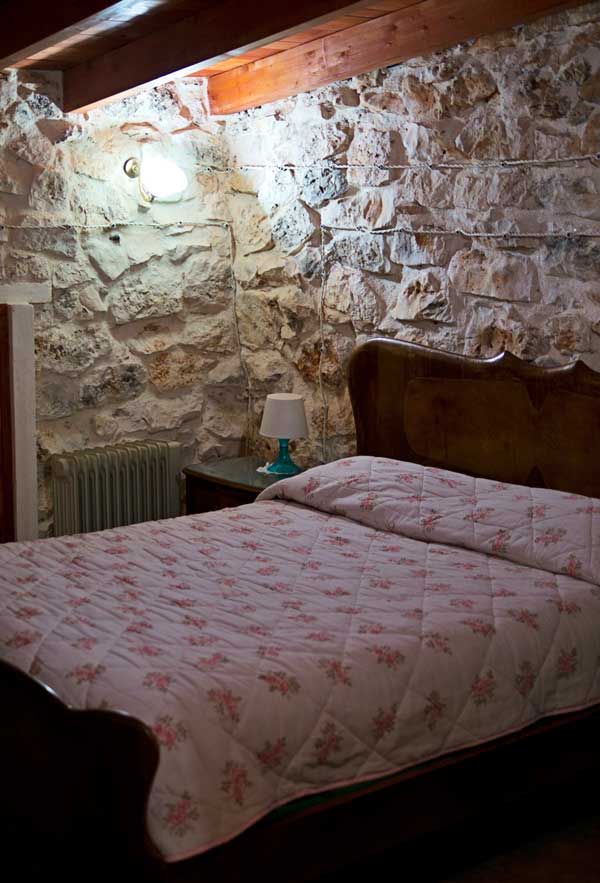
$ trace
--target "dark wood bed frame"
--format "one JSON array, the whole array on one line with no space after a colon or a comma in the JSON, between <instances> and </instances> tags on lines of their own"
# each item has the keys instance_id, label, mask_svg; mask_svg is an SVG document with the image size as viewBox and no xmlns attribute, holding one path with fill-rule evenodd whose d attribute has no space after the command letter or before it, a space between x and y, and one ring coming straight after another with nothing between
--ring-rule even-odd
<instances>
[{"instance_id":1,"label":"dark wood bed frame","mask_svg":"<svg viewBox=\"0 0 600 883\"><path fill-rule=\"evenodd\" d=\"M22 880L49 879L56 867L64 880L117 880L228 883L250 879L290 883L317 878L389 849L450 829L467 831L475 818L551 803L562 790L600 782L600 708L549 718L516 734L418 766L354 792L331 794L319 802L267 817L236 839L199 857L169 865L162 862L145 833L145 811L160 751L151 731L137 719L116 712L71 710L46 686L4 662L0 664L0 825L2 870L15 866ZM527 364L507 353L489 360L476 360L394 341L372 340L354 350L349 369L349 384L357 429L357 453L401 459L532 486L544 486L600 497L600 376L579 362L551 370Z\"/></svg>"}]
</instances>

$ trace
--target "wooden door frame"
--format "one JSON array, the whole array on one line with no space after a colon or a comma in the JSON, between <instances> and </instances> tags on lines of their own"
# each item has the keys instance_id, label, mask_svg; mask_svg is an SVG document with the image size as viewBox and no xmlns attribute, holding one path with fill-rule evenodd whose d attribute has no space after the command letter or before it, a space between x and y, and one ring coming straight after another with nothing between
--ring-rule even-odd
<instances>
[{"instance_id":1,"label":"wooden door frame","mask_svg":"<svg viewBox=\"0 0 600 883\"><path fill-rule=\"evenodd\" d=\"M9 514L6 518L1 516L0 542L38 539L38 497L37 474L36 416L34 337L34 313L32 304L18 299L18 286L13 286L11 299L4 300L0 285L0 427L0 485L4 490L0 492L4 498L0 502L0 513L5 510Z\"/></svg>"},{"instance_id":2,"label":"wooden door frame","mask_svg":"<svg viewBox=\"0 0 600 883\"><path fill-rule=\"evenodd\" d=\"M15 539L14 452L13 423L12 388L12 355L9 305L0 304L0 542L7 542Z\"/></svg>"}]
</instances>

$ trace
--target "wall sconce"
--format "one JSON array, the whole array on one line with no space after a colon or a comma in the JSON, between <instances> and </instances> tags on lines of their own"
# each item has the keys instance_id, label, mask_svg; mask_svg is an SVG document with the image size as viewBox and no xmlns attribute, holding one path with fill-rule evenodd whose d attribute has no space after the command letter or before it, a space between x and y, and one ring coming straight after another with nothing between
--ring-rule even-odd
<instances>
[{"instance_id":1,"label":"wall sconce","mask_svg":"<svg viewBox=\"0 0 600 883\"><path fill-rule=\"evenodd\" d=\"M123 169L126 175L133 179L138 179L141 197L147 202L152 202L156 199L173 197L181 194L188 187L188 180L184 171L172 161L164 158L156 157L145 157L141 160L131 157L125 161Z\"/></svg>"}]
</instances>

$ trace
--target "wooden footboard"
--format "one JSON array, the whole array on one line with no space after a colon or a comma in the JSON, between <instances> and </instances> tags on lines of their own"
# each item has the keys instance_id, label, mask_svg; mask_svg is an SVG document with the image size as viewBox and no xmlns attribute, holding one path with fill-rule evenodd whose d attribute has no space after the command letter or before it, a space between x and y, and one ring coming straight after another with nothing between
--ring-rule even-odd
<instances>
[{"instance_id":1,"label":"wooden footboard","mask_svg":"<svg viewBox=\"0 0 600 883\"><path fill-rule=\"evenodd\" d=\"M259 869L264 883L295 883L314 879L403 845L422 844L422 837L437 838L453 828L466 845L478 817L502 832L508 815L520 814L526 830L532 831L545 811L556 817L586 781L593 796L599 779L600 706L547 719L510 736L428 762L384 780L375 781L358 792L331 793L318 803L266 818L231 842L190 860L165 865L147 836L145 820L148 797L158 764L159 747L151 731L137 719L119 712L70 710L47 686L0 660L0 783L1 869L16 869L7 879L44 882L58 875L63 883L107 883L124 880L147 883L241 883L249 878L248 868Z\"/></svg>"},{"instance_id":2,"label":"wooden footboard","mask_svg":"<svg viewBox=\"0 0 600 883\"><path fill-rule=\"evenodd\" d=\"M243 883L254 876L248 869L260 869L261 883L325 883L333 873L336 880L372 878L372 863L382 856L395 857L398 880L431 879L426 870L429 864L446 877L442 853L451 845L457 859L467 862L476 847L476 838L487 838L489 851L505 847L507 838L526 839L554 826L563 824L596 807L600 776L600 705L589 709L545 719L516 733L427 762L385 779L375 781L358 791L331 792L318 802L266 818L230 842L197 857L168 866L168 883ZM435 853L441 852L439 869Z\"/></svg>"},{"instance_id":3,"label":"wooden footboard","mask_svg":"<svg viewBox=\"0 0 600 883\"><path fill-rule=\"evenodd\" d=\"M3 875L10 867L17 875L4 878L31 881L54 879L57 874L62 881L110 881L111 876L148 883L162 879L162 864L147 838L145 824L146 805L159 758L159 749L151 730L131 716L111 711L78 711L68 708L51 690L6 662L0 661L0 822Z\"/></svg>"}]
</instances>

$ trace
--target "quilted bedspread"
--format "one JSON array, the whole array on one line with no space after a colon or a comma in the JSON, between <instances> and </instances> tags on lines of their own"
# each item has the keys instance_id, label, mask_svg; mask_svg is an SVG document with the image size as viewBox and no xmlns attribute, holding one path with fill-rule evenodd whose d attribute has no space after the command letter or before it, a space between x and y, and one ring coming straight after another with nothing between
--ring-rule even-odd
<instances>
[{"instance_id":1,"label":"quilted bedspread","mask_svg":"<svg viewBox=\"0 0 600 883\"><path fill-rule=\"evenodd\" d=\"M147 722L161 745L160 765L151 796L148 824L151 835L168 862L182 859L230 839L273 808L302 795L387 775L408 766L521 728L544 716L600 702L600 501L556 492L505 485L389 460L359 457L321 467L272 486L251 506L98 533L0 546L0 651L3 657L45 681L74 707L123 709Z\"/></svg>"}]
</instances>

